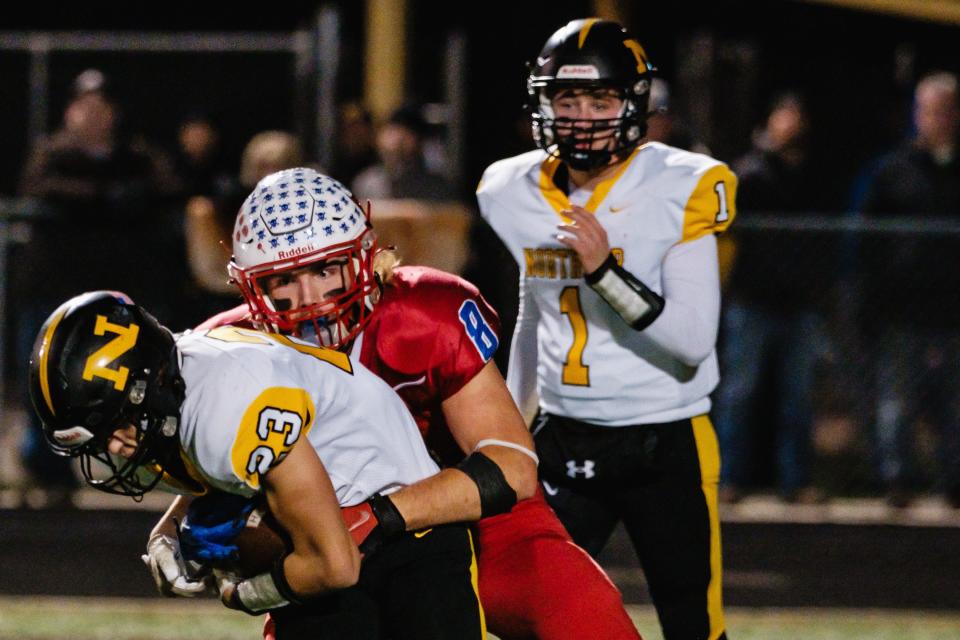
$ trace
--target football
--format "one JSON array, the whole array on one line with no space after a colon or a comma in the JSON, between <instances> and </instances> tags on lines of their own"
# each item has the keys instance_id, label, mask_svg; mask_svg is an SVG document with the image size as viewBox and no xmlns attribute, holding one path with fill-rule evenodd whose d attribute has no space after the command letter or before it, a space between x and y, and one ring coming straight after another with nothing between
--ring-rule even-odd
<instances>
[{"instance_id":1,"label":"football","mask_svg":"<svg viewBox=\"0 0 960 640\"><path fill-rule=\"evenodd\" d=\"M237 535L234 541L238 548L238 560L229 568L243 578L248 578L271 570L276 560L286 554L290 549L288 536L265 509L257 508L252 511L243 530Z\"/></svg>"}]
</instances>

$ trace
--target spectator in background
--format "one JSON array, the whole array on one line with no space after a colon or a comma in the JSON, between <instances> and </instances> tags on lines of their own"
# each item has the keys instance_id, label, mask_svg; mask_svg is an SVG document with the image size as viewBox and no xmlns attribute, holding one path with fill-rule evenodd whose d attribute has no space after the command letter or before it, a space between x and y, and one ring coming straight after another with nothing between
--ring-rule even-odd
<instances>
[{"instance_id":1,"label":"spectator in background","mask_svg":"<svg viewBox=\"0 0 960 640\"><path fill-rule=\"evenodd\" d=\"M36 145L27 163L21 184L22 195L41 199L51 205L64 205L83 214L107 211L125 216L130 204L139 205L143 200L176 195L181 186L175 177L170 160L144 142L127 135L120 107L104 74L93 68L80 74L73 83L73 95L65 111L62 128Z\"/></svg>"},{"instance_id":2,"label":"spectator in background","mask_svg":"<svg viewBox=\"0 0 960 640\"><path fill-rule=\"evenodd\" d=\"M215 197L232 188L233 182L221 155L220 132L210 115L200 112L193 112L186 115L179 123L177 134L177 148L174 156L175 168L183 183L183 192L186 197L199 196Z\"/></svg>"},{"instance_id":3,"label":"spectator in background","mask_svg":"<svg viewBox=\"0 0 960 640\"><path fill-rule=\"evenodd\" d=\"M824 316L833 266L819 238L779 230L763 231L735 229L736 257L722 312L720 363L722 381L716 394L714 412L723 461L721 476L721 499L730 502L738 500L747 486L755 482L759 444L771 439L763 436L772 431L778 493L788 501L810 502L820 500L820 493L811 486L812 402L815 368L825 349ZM776 99L762 128L756 133L752 150L733 164L740 181L738 200L743 221L757 215L806 214L823 210L816 168L808 147L809 118L802 98L789 92Z\"/></svg>"},{"instance_id":4,"label":"spectator in background","mask_svg":"<svg viewBox=\"0 0 960 640\"><path fill-rule=\"evenodd\" d=\"M352 184L358 174L366 168L375 164L378 160L376 149L374 144L375 132L371 113L359 102L349 102L340 107L340 118L337 136L337 146L333 174L342 184Z\"/></svg>"},{"instance_id":5,"label":"spectator in background","mask_svg":"<svg viewBox=\"0 0 960 640\"><path fill-rule=\"evenodd\" d=\"M292 134L284 131L271 130L259 133L251 138L242 153L239 177L233 181L231 187L214 196L195 196L188 200L186 210L186 247L190 269L194 282L199 288L197 299L192 301L191 308L195 315L187 324L193 326L211 315L236 304L239 298L236 288L229 282L225 266L230 257L232 242L231 234L237 213L249 192L263 177L284 169L304 165L304 152L300 140Z\"/></svg>"},{"instance_id":6,"label":"spectator in background","mask_svg":"<svg viewBox=\"0 0 960 640\"><path fill-rule=\"evenodd\" d=\"M300 166L304 163L305 153L299 138L289 132L276 130L262 131L253 136L245 147L241 157L240 178L242 201L256 183L265 176L282 169ZM234 218L231 214L230 227L232 228Z\"/></svg>"},{"instance_id":7,"label":"spectator in background","mask_svg":"<svg viewBox=\"0 0 960 640\"><path fill-rule=\"evenodd\" d=\"M915 428L922 420L939 433L939 477L935 479L935 489L945 493L952 506L960 508L960 295L960 271L954 267L960 251L960 242L955 234L881 234L865 239L861 245L861 264L865 295L861 321L869 344L875 351L875 377L874 417L879 476L893 506L906 506L922 478L912 462ZM913 116L914 134L898 149L875 162L856 208L869 219L896 217L912 220L947 219L955 224L960 220L960 164L957 142L960 120L957 76L939 71L922 78L915 88Z\"/></svg>"},{"instance_id":8,"label":"spectator in background","mask_svg":"<svg viewBox=\"0 0 960 640\"><path fill-rule=\"evenodd\" d=\"M650 115L648 119L648 126L647 139L698 153L709 154L710 150L706 145L695 139L689 128L677 115L671 108L671 91L668 83L664 79L656 78L651 82L650 97Z\"/></svg>"},{"instance_id":9,"label":"spectator in background","mask_svg":"<svg viewBox=\"0 0 960 640\"><path fill-rule=\"evenodd\" d=\"M37 202L29 242L20 249L16 265L11 269L17 338L16 353L19 362L26 364L35 336L44 319L62 299L88 289L126 289L169 317L176 304L174 293L184 266L180 219L170 214L181 187L168 158L127 133L122 109L105 74L92 68L76 77L60 129L37 143L27 161L19 193ZM53 501L66 505L76 482L67 460L53 455L37 440L38 424L30 424L24 445L23 461L35 484L48 489ZM29 420L34 421L34 411L28 411Z\"/></svg>"},{"instance_id":10,"label":"spectator in background","mask_svg":"<svg viewBox=\"0 0 960 640\"><path fill-rule=\"evenodd\" d=\"M428 171L425 161L423 147L428 127L419 107L414 105L405 105L395 111L377 133L376 146L380 162L360 172L350 188L359 199L393 199L406 198L430 200L448 200L454 198L454 190L445 178Z\"/></svg>"}]
</instances>

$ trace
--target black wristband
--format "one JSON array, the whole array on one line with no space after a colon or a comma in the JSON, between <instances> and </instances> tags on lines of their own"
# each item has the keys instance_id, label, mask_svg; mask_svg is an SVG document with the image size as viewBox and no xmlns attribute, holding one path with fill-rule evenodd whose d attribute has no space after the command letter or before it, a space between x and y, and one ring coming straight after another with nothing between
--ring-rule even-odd
<instances>
[{"instance_id":1,"label":"black wristband","mask_svg":"<svg viewBox=\"0 0 960 640\"><path fill-rule=\"evenodd\" d=\"M302 604L302 600L291 588L286 578L284 568L284 563L286 555L279 558L274 564L270 572L276 586L278 593L292 604L297 605Z\"/></svg>"},{"instance_id":2,"label":"black wristband","mask_svg":"<svg viewBox=\"0 0 960 640\"><path fill-rule=\"evenodd\" d=\"M458 469L466 474L478 487L481 505L481 518L509 512L517 501L517 496L514 490L507 482L500 467L481 452L475 451L457 465Z\"/></svg>"},{"instance_id":3,"label":"black wristband","mask_svg":"<svg viewBox=\"0 0 960 640\"><path fill-rule=\"evenodd\" d=\"M597 269L590 273L585 274L584 279L588 285L592 286L598 282L606 272L617 265L616 259L612 252L610 253L601 265Z\"/></svg>"},{"instance_id":4,"label":"black wristband","mask_svg":"<svg viewBox=\"0 0 960 640\"><path fill-rule=\"evenodd\" d=\"M261 613L255 612L246 606L240 598L239 583L235 583L229 602L229 608L241 611L252 616L257 616Z\"/></svg>"},{"instance_id":5,"label":"black wristband","mask_svg":"<svg viewBox=\"0 0 960 640\"><path fill-rule=\"evenodd\" d=\"M372 512L377 519L384 538L390 538L401 534L406 531L406 523L403 517L391 499L387 496L379 494L375 494L368 499Z\"/></svg>"}]
</instances>

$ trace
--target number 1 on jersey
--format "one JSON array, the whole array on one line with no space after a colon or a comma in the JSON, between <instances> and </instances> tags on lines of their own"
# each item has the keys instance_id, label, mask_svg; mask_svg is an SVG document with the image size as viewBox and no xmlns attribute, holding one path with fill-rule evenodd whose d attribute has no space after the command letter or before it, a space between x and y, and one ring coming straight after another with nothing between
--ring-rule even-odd
<instances>
[{"instance_id":1,"label":"number 1 on jersey","mask_svg":"<svg viewBox=\"0 0 960 640\"><path fill-rule=\"evenodd\" d=\"M719 181L714 185L714 190L717 195L719 209L715 219L716 223L728 221L729 215L727 203L726 188L724 181Z\"/></svg>"},{"instance_id":2,"label":"number 1 on jersey","mask_svg":"<svg viewBox=\"0 0 960 640\"><path fill-rule=\"evenodd\" d=\"M560 311L568 317L573 333L573 342L567 354L562 371L562 380L563 384L579 386L589 386L589 366L584 365L582 358L588 337L587 324L582 312L579 294L579 288L575 286L568 286L563 289L560 295Z\"/></svg>"}]
</instances>

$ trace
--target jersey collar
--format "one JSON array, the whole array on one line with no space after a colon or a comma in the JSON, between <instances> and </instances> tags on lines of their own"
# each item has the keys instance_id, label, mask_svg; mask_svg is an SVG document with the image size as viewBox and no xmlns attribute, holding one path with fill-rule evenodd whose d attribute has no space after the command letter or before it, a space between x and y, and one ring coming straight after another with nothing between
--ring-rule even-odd
<instances>
[{"instance_id":1,"label":"jersey collar","mask_svg":"<svg viewBox=\"0 0 960 640\"><path fill-rule=\"evenodd\" d=\"M566 183L566 169L561 160L551 155L542 162L540 169L539 183L541 194L565 223L571 220L560 212L571 208L571 203L566 192L557 184L558 178ZM622 163L618 170L608 178L600 182L594 189L584 208L592 213L596 213L597 208L639 152L642 146L638 146ZM562 165L564 169L559 177L557 174Z\"/></svg>"},{"instance_id":2,"label":"jersey collar","mask_svg":"<svg viewBox=\"0 0 960 640\"><path fill-rule=\"evenodd\" d=\"M152 472L161 474L160 482L174 490L178 493L196 496L202 496L209 491L210 487L182 449L179 449L179 459L183 466L179 469L165 470L155 463L147 468Z\"/></svg>"}]
</instances>

